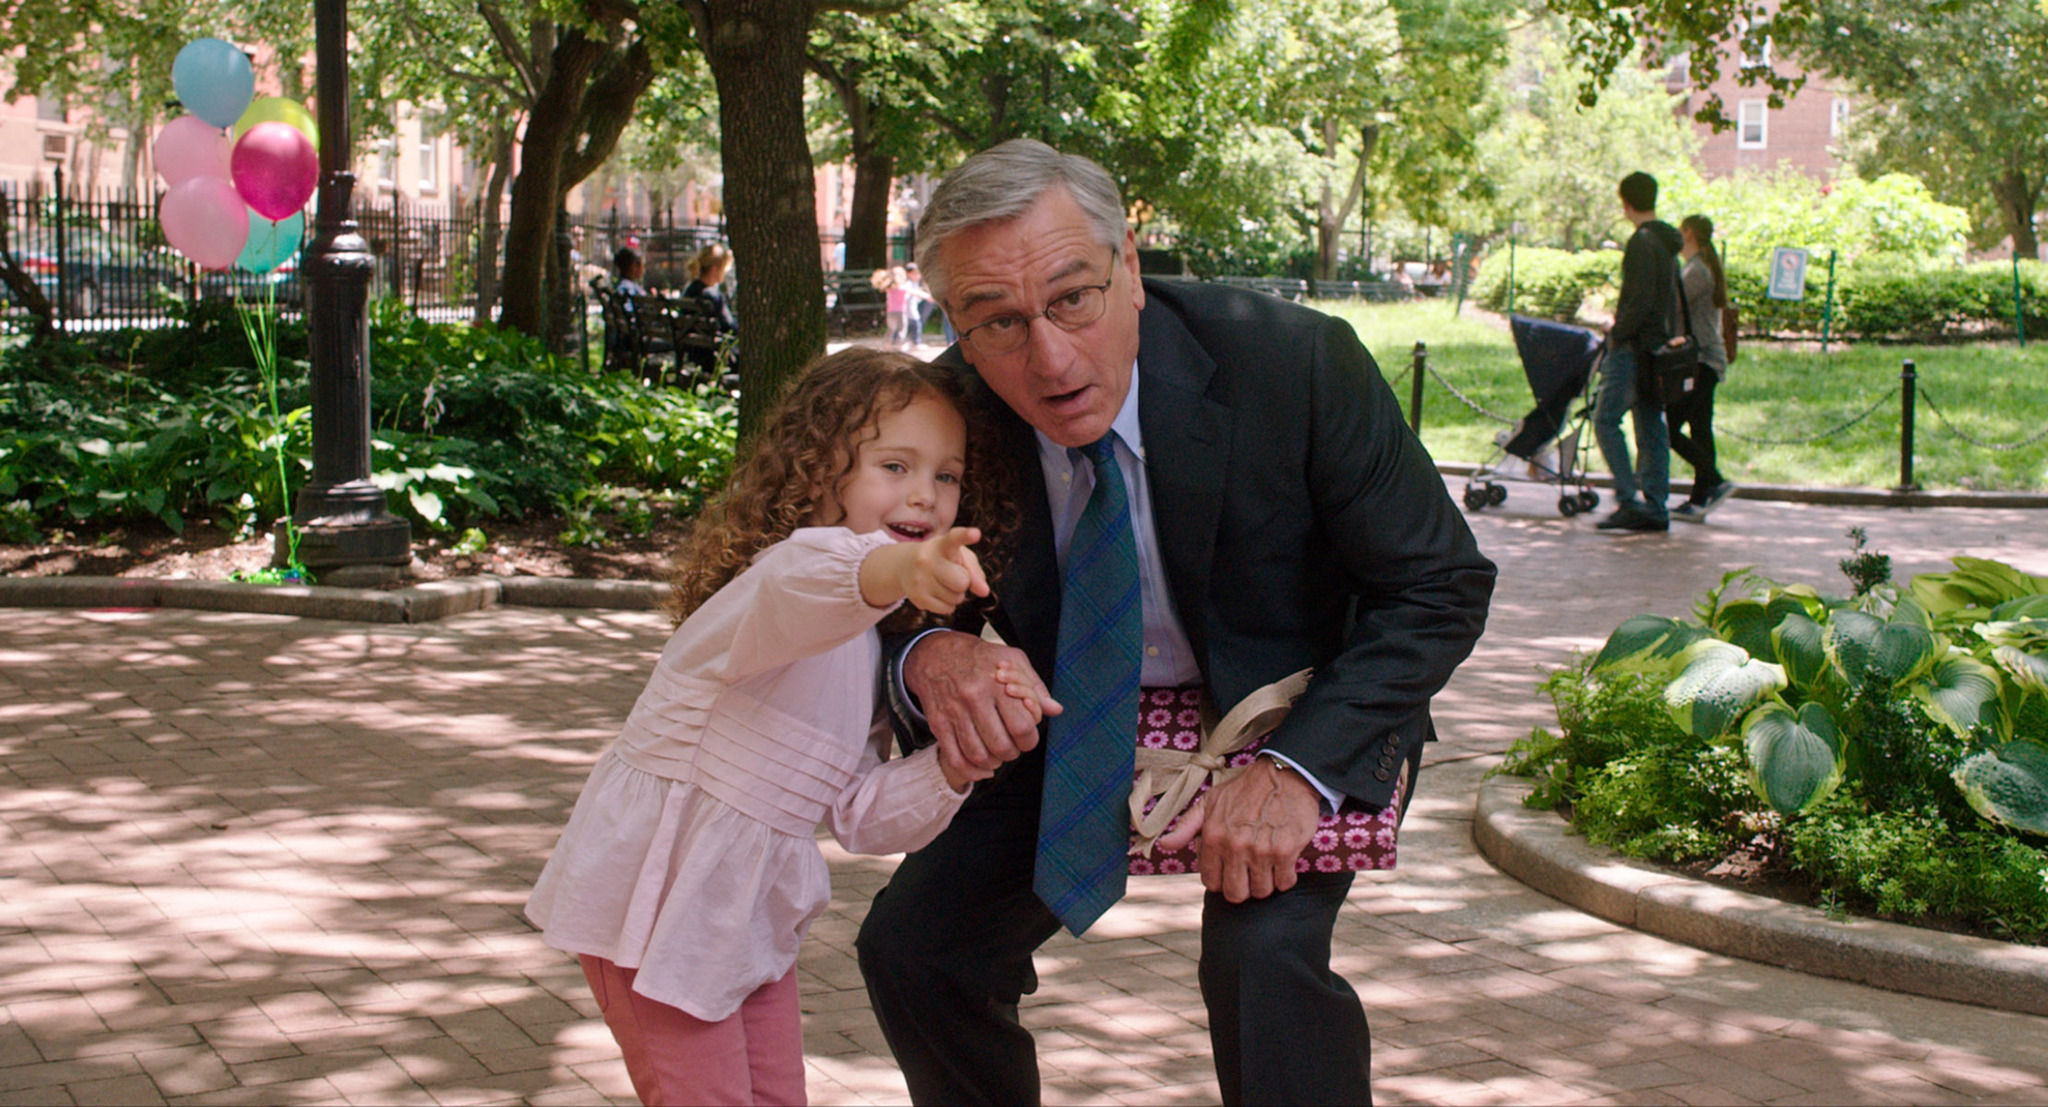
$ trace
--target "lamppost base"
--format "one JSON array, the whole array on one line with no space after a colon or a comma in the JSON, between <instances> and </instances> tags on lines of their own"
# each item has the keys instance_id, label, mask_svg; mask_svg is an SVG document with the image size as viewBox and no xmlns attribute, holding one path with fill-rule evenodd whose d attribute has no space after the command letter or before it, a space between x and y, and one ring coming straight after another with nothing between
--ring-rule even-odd
<instances>
[{"instance_id":1,"label":"lamppost base","mask_svg":"<svg viewBox=\"0 0 2048 1107\"><path fill-rule=\"evenodd\" d=\"M388 519L344 525L310 524L299 528L298 561L306 567L317 570L353 566L390 566L403 568L412 562L409 521L402 518ZM291 559L291 545L283 522L273 528L273 567L285 567Z\"/></svg>"}]
</instances>

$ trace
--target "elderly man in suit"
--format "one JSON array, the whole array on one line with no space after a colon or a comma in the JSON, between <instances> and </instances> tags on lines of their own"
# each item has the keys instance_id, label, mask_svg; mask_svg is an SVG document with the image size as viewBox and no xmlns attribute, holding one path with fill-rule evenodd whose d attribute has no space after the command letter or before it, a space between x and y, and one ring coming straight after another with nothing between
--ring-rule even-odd
<instances>
[{"instance_id":1,"label":"elderly man in suit","mask_svg":"<svg viewBox=\"0 0 2048 1107\"><path fill-rule=\"evenodd\" d=\"M1031 953L1063 925L1078 935L1124 892L1130 784L1139 688L1202 688L1218 713L1302 668L1315 674L1253 767L1212 788L1178 833L1197 834L1205 896L1199 978L1225 1103L1349 1103L1370 1101L1367 1018L1353 989L1329 968L1331 931L1354 875L1296 870L1323 815L1400 803L1432 729L1427 705L1480 636L1494 576L1370 356L1345 323L1267 295L1208 285L1142 282L1117 186L1095 163L1020 139L975 155L944 179L917 228L919 262L961 339L944 357L977 376L1003 436L996 446L1020 475L1018 534L996 604L900 650L890 689L900 723L941 743L943 755L1002 772L978 786L946 833L902 864L867 916L857 946L877 1016L917 1103L1036 1103L1040 1095L1034 1041L1018 1019L1019 998L1036 987ZM1002 693L997 668L1052 675L1043 745L1032 706ZM984 617L1008 646L976 637Z\"/></svg>"}]
</instances>

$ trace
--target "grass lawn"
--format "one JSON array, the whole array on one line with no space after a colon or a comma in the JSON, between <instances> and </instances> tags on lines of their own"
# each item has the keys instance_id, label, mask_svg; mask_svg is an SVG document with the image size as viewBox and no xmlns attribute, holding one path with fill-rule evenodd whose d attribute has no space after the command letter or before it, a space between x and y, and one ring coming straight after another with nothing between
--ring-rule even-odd
<instances>
[{"instance_id":1,"label":"grass lawn","mask_svg":"<svg viewBox=\"0 0 2048 1107\"><path fill-rule=\"evenodd\" d=\"M2048 490L2048 335L2022 349L2013 341L1942 345L1834 344L1826 355L1812 342L1745 342L1716 398L1715 426L1721 469L1738 482L1883 488L1897 484L1899 473L1899 377L1903 360L1915 360L1922 397L1931 396L1946 422L1923 400L1916 405L1915 480L1929 489ZM1406 407L1410 393L1408 369L1416 341L1427 343L1430 366L1477 405L1505 419L1519 418L1534 405L1504 319L1467 304L1460 316L1444 301L1385 304L1323 303L1316 306L1351 321ZM1493 436L1503 424L1471 410L1432 377L1425 380L1422 440L1442 460L1481 461L1493 454ZM1876 405L1876 410L1855 425L1814 442L1791 444L1832 430ZM1689 488L1690 469L1673 457L1673 489ZM1958 435L1956 429L1979 443L1998 445L2043 438L2019 449L1992 450Z\"/></svg>"}]
</instances>

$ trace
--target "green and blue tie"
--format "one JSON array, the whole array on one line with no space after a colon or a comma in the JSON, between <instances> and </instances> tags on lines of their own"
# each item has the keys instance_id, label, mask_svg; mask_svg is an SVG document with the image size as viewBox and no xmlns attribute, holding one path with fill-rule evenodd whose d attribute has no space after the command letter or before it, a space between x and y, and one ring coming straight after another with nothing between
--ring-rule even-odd
<instances>
[{"instance_id":1,"label":"green and blue tie","mask_svg":"<svg viewBox=\"0 0 2048 1107\"><path fill-rule=\"evenodd\" d=\"M1114 432L1081 450L1094 466L1094 488L1072 535L1063 581L1053 692L1065 709L1050 722L1033 890L1072 933L1079 935L1123 895L1127 879L1128 799L1134 768L1135 722L1143 635L1137 554L1128 495L1113 452Z\"/></svg>"}]
</instances>

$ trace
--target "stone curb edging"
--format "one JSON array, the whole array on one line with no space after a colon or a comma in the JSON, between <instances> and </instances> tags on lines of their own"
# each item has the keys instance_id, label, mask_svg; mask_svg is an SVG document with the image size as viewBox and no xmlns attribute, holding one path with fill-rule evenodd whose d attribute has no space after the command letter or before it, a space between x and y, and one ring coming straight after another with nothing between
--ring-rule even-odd
<instances>
[{"instance_id":1,"label":"stone curb edging","mask_svg":"<svg viewBox=\"0 0 2048 1107\"><path fill-rule=\"evenodd\" d=\"M1755 484L1738 485L1732 498L1841 506L2006 508L2035 509L2048 508L2048 493L1950 490L1920 490L1904 492L1885 489L1844 487L1840 488ZM1446 477L1470 478L1481 466L1471 462L1437 461L1437 470ZM1589 474L1585 483L1592 487L1612 488L1611 475ZM1526 485L1532 488L1556 487L1532 481L1503 480L1510 489ZM1684 482L1675 482L1674 488L1682 487Z\"/></svg>"},{"instance_id":2,"label":"stone curb edging","mask_svg":"<svg viewBox=\"0 0 2048 1107\"><path fill-rule=\"evenodd\" d=\"M1678 876L1610 853L1571 833L1561 817L1522 806L1533 785L1524 779L1497 777L1483 782L1474 805L1473 838L1482 855L1503 871L1537 890L1601 918L1695 947L1812 974L1858 982L1895 991L2037 1015L2048 1015L2048 949L2010 944L1873 920L1833 920L1821 911Z\"/></svg>"},{"instance_id":3,"label":"stone curb edging","mask_svg":"<svg viewBox=\"0 0 2048 1107\"><path fill-rule=\"evenodd\" d=\"M0 577L0 606L27 607L138 608L163 607L268 614L374 623L423 623L500 604L551 607L655 609L668 592L668 585L658 582L589 580L566 578L480 576L419 584L389 591L316 585L263 585L213 581L72 577Z\"/></svg>"}]
</instances>

